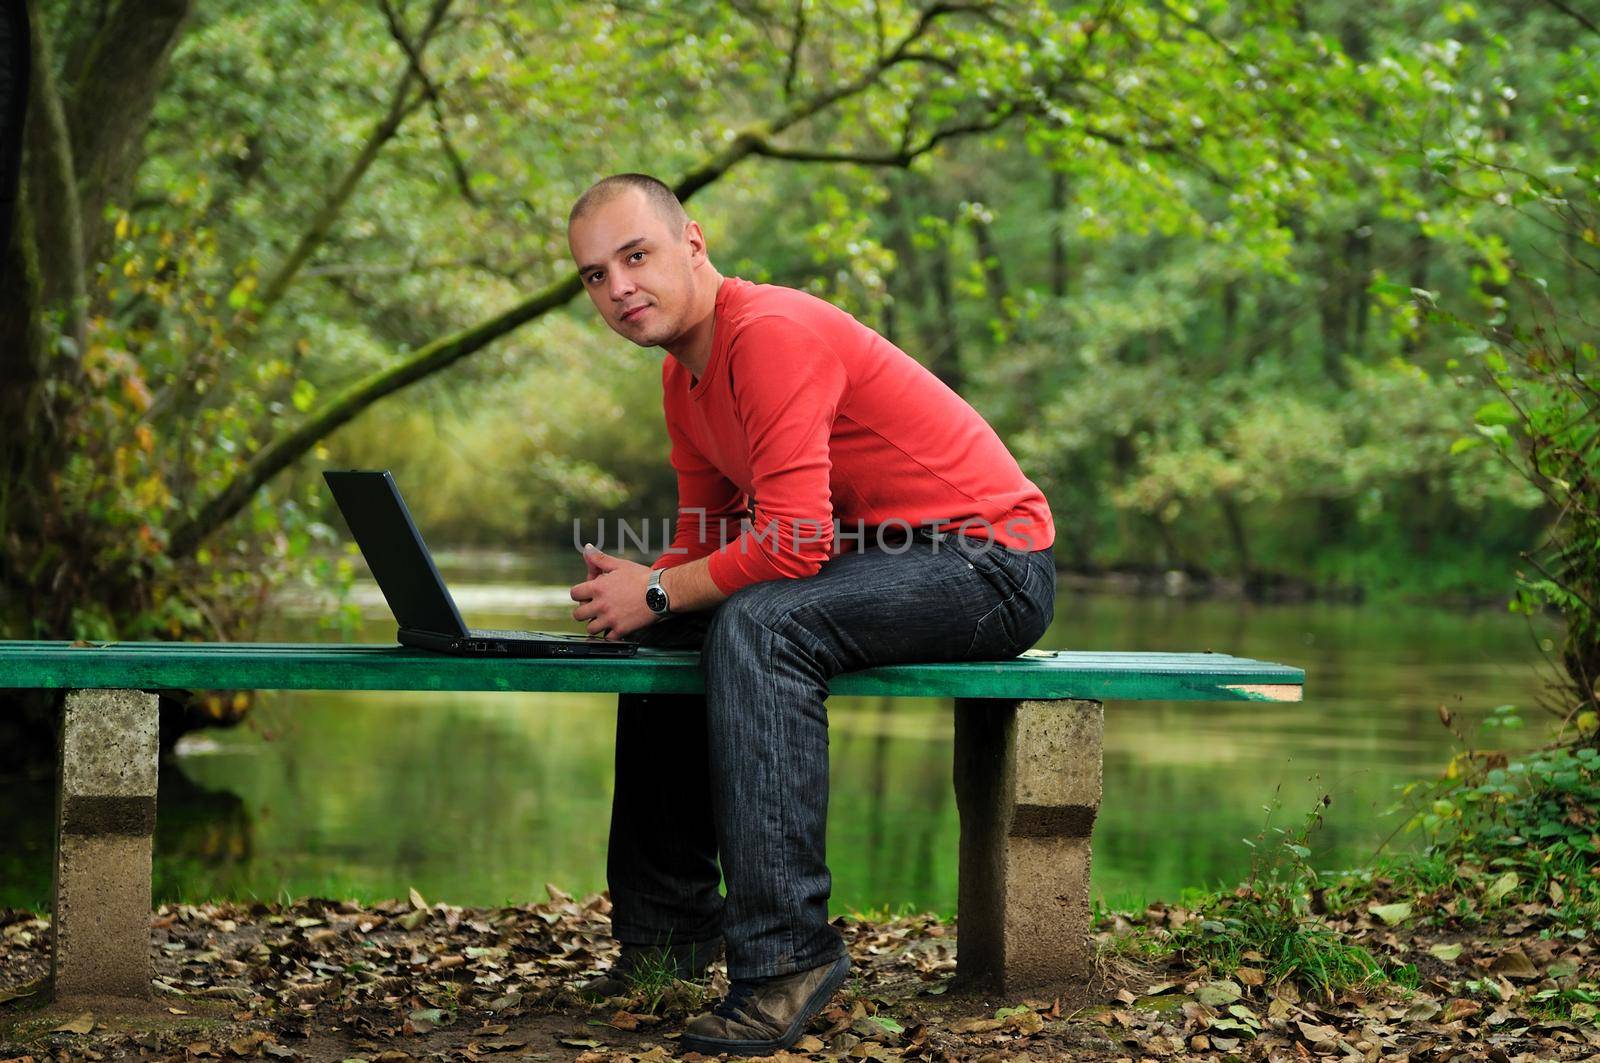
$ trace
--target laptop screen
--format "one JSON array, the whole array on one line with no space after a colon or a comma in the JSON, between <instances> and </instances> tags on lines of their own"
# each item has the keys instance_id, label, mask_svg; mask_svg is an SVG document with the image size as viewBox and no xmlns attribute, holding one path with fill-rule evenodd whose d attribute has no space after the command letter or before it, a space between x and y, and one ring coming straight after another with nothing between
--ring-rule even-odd
<instances>
[{"instance_id":1,"label":"laptop screen","mask_svg":"<svg viewBox=\"0 0 1600 1063\"><path fill-rule=\"evenodd\" d=\"M467 636L467 628L389 471L325 471L323 475L333 496L400 627L453 636Z\"/></svg>"}]
</instances>

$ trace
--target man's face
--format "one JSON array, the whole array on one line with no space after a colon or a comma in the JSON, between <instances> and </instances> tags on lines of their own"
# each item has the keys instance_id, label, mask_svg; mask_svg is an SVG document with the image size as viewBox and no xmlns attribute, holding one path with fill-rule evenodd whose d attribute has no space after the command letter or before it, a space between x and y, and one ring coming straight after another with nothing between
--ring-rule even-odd
<instances>
[{"instance_id":1,"label":"man's face","mask_svg":"<svg viewBox=\"0 0 1600 1063\"><path fill-rule=\"evenodd\" d=\"M676 232L649 203L643 193L630 189L594 208L574 222L569 232L569 246L584 286L606 323L617 333L641 346L663 346L689 330L693 306L695 262L704 260L704 245L697 225L689 222L684 231Z\"/></svg>"}]
</instances>

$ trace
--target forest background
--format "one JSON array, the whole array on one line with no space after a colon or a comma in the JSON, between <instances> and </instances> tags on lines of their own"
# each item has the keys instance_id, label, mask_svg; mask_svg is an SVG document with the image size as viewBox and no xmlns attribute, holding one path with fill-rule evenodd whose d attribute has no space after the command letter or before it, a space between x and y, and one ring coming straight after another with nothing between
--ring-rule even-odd
<instances>
[{"instance_id":1,"label":"forest background","mask_svg":"<svg viewBox=\"0 0 1600 1063\"><path fill-rule=\"evenodd\" d=\"M1272 588L1504 601L1560 508L1547 472L1529 471L1527 382L1549 368L1519 342L1558 334L1584 397L1594 346L1582 312L1596 276L1593 19L1562 1L1343 4L1317 2L821 3L808 0L550 5L478 0L279 3L38 0L31 5L34 65L20 213L0 309L0 637L248 638L284 584L347 585L351 570L317 472L328 466L391 467L434 542L514 548L568 545L574 518L670 516L676 502L660 410L658 359L608 332L581 298L563 240L566 208L598 175L644 169L680 189L724 273L803 288L839 303L928 365L991 420L1054 505L1060 565L1084 572L1177 569Z\"/></svg>"}]
</instances>

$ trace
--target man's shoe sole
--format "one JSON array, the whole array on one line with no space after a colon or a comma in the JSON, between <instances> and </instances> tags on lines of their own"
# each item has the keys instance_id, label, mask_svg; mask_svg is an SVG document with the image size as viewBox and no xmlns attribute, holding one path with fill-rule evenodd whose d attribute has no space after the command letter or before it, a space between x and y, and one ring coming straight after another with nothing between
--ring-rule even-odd
<instances>
[{"instance_id":1,"label":"man's shoe sole","mask_svg":"<svg viewBox=\"0 0 1600 1063\"><path fill-rule=\"evenodd\" d=\"M763 1056L792 1047L803 1035L809 1023L845 982L851 966L849 958L847 954L835 962L824 981L808 997L795 1019L779 1038L760 1040L742 1040L700 1037L687 1034L679 1040L683 1050L707 1054L727 1053L748 1056Z\"/></svg>"}]
</instances>

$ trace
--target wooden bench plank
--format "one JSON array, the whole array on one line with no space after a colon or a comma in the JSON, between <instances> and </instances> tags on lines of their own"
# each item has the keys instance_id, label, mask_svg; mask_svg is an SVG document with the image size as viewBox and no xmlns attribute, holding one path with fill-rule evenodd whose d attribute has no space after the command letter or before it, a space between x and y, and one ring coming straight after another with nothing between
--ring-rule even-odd
<instances>
[{"instance_id":1,"label":"wooden bench plank","mask_svg":"<svg viewBox=\"0 0 1600 1063\"><path fill-rule=\"evenodd\" d=\"M124 642L76 646L62 642L0 642L0 688L259 689L697 693L703 689L698 653L644 648L631 659L505 659L459 658L391 645ZM1123 653L1092 651L1032 651L1010 660L892 665L840 675L830 686L833 694L1024 699L1264 701L1300 701L1304 671L1283 665L1213 653Z\"/></svg>"}]
</instances>

